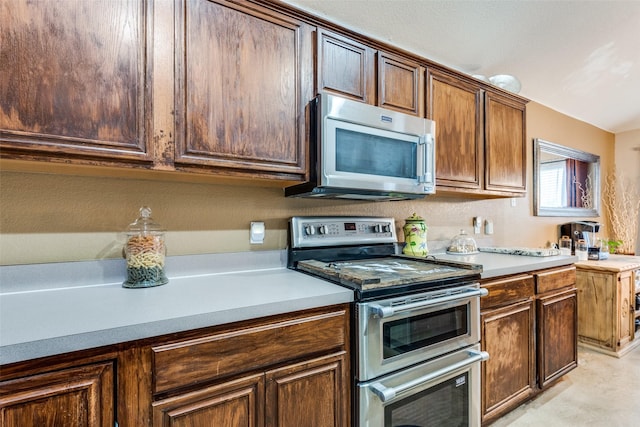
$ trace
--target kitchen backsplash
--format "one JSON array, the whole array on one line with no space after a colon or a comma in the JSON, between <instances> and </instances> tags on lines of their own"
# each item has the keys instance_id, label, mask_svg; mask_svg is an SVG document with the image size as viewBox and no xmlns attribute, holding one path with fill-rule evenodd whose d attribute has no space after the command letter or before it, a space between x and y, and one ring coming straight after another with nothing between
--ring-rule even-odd
<instances>
[{"instance_id":1,"label":"kitchen backsplash","mask_svg":"<svg viewBox=\"0 0 640 427\"><path fill-rule=\"evenodd\" d=\"M428 239L431 252L442 250L453 236L462 228L478 240L480 245L541 247L557 239L557 225L573 219L569 218L537 217L532 216L532 158L529 154L527 176L528 197L515 199L515 207L510 199L474 199L436 195L420 200L396 202L370 202L292 199L284 198L282 188L207 184L133 178L65 175L1 170L0 178L0 265L121 258L124 241L124 231L143 205L151 206L154 218L167 229L167 246L169 256L180 255L274 250L285 249L287 242L287 219L296 215L356 215L391 216L395 218L397 231L401 231L404 220L414 212L425 218L428 226ZM527 141L530 154L533 136L600 154L604 177L612 167L614 155L614 135L531 102L527 107ZM266 237L263 245L249 244L249 226L251 221L265 221ZM473 235L472 220L476 215L494 221L494 235ZM605 223L603 217L591 219Z\"/></svg>"}]
</instances>

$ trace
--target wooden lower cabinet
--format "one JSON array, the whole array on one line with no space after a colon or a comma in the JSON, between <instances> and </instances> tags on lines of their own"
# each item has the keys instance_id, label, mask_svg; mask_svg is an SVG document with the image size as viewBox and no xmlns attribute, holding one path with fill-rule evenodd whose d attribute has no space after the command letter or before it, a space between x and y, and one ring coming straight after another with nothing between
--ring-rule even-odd
<instances>
[{"instance_id":1,"label":"wooden lower cabinet","mask_svg":"<svg viewBox=\"0 0 640 427\"><path fill-rule=\"evenodd\" d=\"M198 426L259 427L278 426L349 427L351 411L349 335L350 305L340 304L178 333L30 361L0 366L0 427L159 427L194 427Z\"/></svg>"},{"instance_id":2,"label":"wooden lower cabinet","mask_svg":"<svg viewBox=\"0 0 640 427\"><path fill-rule=\"evenodd\" d=\"M342 352L337 354L280 368L266 373L266 426L292 427L305 426L325 427L349 425L348 417L350 402L343 399L344 391L351 385L345 380L348 374L345 370L348 365L346 358L346 353Z\"/></svg>"},{"instance_id":3,"label":"wooden lower cabinet","mask_svg":"<svg viewBox=\"0 0 640 427\"><path fill-rule=\"evenodd\" d=\"M600 261L595 264L588 262L578 263L577 280L579 312L578 325L578 338L581 343L601 352L616 356L622 356L640 343L635 336L635 290L633 269L621 269L615 263L617 259Z\"/></svg>"},{"instance_id":4,"label":"wooden lower cabinet","mask_svg":"<svg viewBox=\"0 0 640 427\"><path fill-rule=\"evenodd\" d=\"M538 298L537 302L538 372L538 382L542 389L552 382L577 366L577 290L573 288L566 291Z\"/></svg>"},{"instance_id":5,"label":"wooden lower cabinet","mask_svg":"<svg viewBox=\"0 0 640 427\"><path fill-rule=\"evenodd\" d=\"M233 427L251 427L272 426L287 427L308 426L327 427L348 425L345 416L349 413L344 406L347 402L342 398L345 374L345 352L291 365L263 373L237 379L158 401L153 403L153 427L167 427L217 425Z\"/></svg>"},{"instance_id":6,"label":"wooden lower cabinet","mask_svg":"<svg viewBox=\"0 0 640 427\"><path fill-rule=\"evenodd\" d=\"M0 426L5 427L93 427L114 426L115 419L114 410L114 366L112 362L104 362L39 374L0 382Z\"/></svg>"},{"instance_id":7,"label":"wooden lower cabinet","mask_svg":"<svg viewBox=\"0 0 640 427\"><path fill-rule=\"evenodd\" d=\"M247 377L158 401L153 404L153 427L205 426L211 425L264 427L264 374Z\"/></svg>"},{"instance_id":8,"label":"wooden lower cabinet","mask_svg":"<svg viewBox=\"0 0 640 427\"><path fill-rule=\"evenodd\" d=\"M348 306L340 306L329 309L316 310L277 317L263 322L243 323L213 332L153 346L152 369L154 395L160 396L153 404L153 427L215 425L235 427L275 426L284 427L310 426L327 427L349 426L350 406L348 343ZM205 420L220 420L221 424L206 422Z\"/></svg>"},{"instance_id":9,"label":"wooden lower cabinet","mask_svg":"<svg viewBox=\"0 0 640 427\"><path fill-rule=\"evenodd\" d=\"M489 424L542 391L568 372L577 366L577 300L575 267L573 265L486 280L480 284L490 293L481 299L481 348L491 356L482 366L482 424Z\"/></svg>"},{"instance_id":10,"label":"wooden lower cabinet","mask_svg":"<svg viewBox=\"0 0 640 427\"><path fill-rule=\"evenodd\" d=\"M507 412L534 395L536 391L534 338L534 304L531 299L481 313L481 336L482 350L489 353L490 359L482 364L482 422L492 420Z\"/></svg>"}]
</instances>

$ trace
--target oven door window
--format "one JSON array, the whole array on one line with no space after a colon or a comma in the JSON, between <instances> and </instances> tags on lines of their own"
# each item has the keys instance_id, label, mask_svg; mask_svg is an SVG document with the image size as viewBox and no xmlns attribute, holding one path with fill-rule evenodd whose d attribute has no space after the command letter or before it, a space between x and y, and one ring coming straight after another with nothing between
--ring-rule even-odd
<instances>
[{"instance_id":1,"label":"oven door window","mask_svg":"<svg viewBox=\"0 0 640 427\"><path fill-rule=\"evenodd\" d=\"M469 399L470 393L468 371L441 383L389 405L384 408L384 427L412 426L419 427L469 427Z\"/></svg>"},{"instance_id":2,"label":"oven door window","mask_svg":"<svg viewBox=\"0 0 640 427\"><path fill-rule=\"evenodd\" d=\"M448 308L410 316L405 318L385 322L382 327L383 337L383 360L415 350L428 347L457 337L469 334L469 304L464 304Z\"/></svg>"}]
</instances>

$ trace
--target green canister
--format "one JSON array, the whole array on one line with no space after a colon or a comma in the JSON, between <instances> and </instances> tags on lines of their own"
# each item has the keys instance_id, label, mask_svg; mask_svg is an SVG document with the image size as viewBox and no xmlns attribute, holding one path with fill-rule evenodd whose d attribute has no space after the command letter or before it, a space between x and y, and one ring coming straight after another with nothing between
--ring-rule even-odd
<instances>
[{"instance_id":1,"label":"green canister","mask_svg":"<svg viewBox=\"0 0 640 427\"><path fill-rule=\"evenodd\" d=\"M405 245L402 252L406 255L426 257L428 253L427 240L427 227L423 218L418 216L415 212L413 215L405 220L405 224L403 228L405 241Z\"/></svg>"}]
</instances>

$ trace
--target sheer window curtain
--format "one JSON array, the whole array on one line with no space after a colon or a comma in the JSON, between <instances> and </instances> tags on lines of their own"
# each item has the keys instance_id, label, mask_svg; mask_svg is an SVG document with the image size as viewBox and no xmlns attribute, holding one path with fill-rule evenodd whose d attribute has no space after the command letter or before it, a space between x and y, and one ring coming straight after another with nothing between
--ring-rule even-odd
<instances>
[{"instance_id":1,"label":"sheer window curtain","mask_svg":"<svg viewBox=\"0 0 640 427\"><path fill-rule=\"evenodd\" d=\"M540 194L540 206L557 208L556 207L567 207L566 181L567 177L566 169L566 165L564 161L554 161L541 164L540 167L540 187L547 189L554 189L554 191L546 191Z\"/></svg>"}]
</instances>

